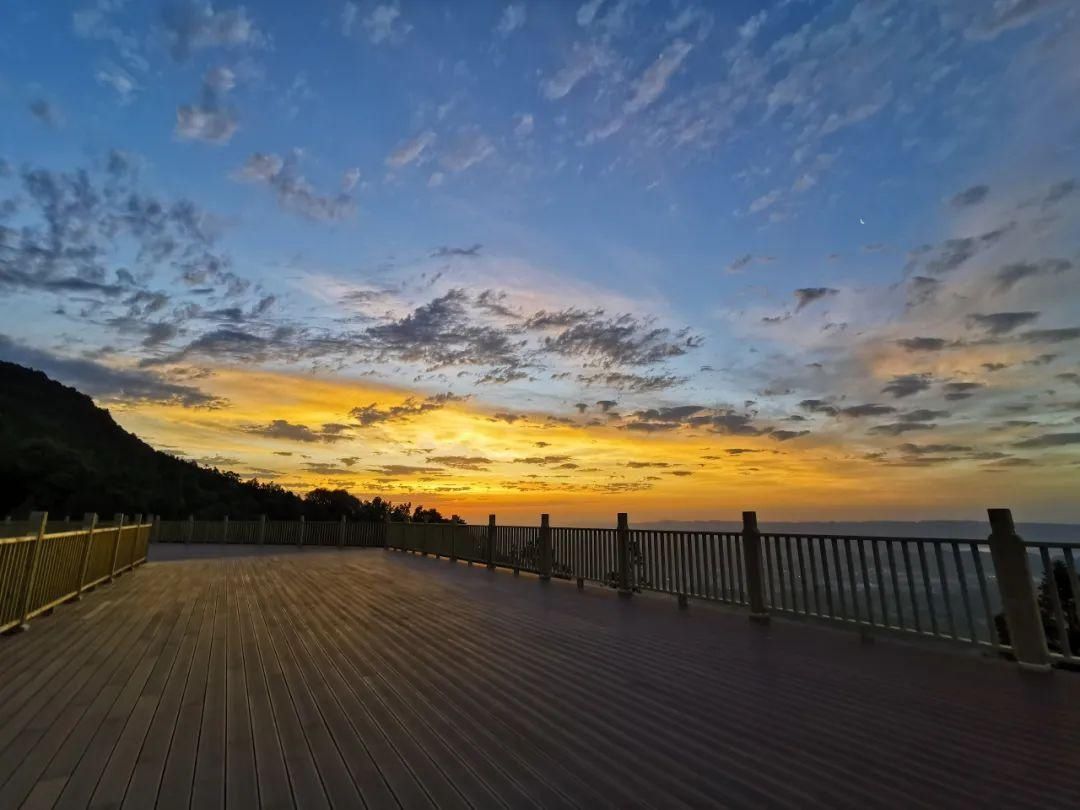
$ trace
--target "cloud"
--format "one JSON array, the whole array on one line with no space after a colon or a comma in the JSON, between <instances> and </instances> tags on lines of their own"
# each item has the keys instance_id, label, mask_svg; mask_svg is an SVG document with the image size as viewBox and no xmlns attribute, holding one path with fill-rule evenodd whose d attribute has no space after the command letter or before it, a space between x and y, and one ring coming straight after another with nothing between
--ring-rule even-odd
<instances>
[{"instance_id":1,"label":"cloud","mask_svg":"<svg viewBox=\"0 0 1080 810\"><path fill-rule=\"evenodd\" d=\"M99 69L95 72L95 77L98 82L112 89L116 94L120 105L126 105L132 101L140 88L138 83L126 70L113 66Z\"/></svg>"},{"instance_id":2,"label":"cloud","mask_svg":"<svg viewBox=\"0 0 1080 810\"><path fill-rule=\"evenodd\" d=\"M799 407L809 412L823 414L829 416L834 416L838 415L839 411L837 407L819 399L804 399L799 403Z\"/></svg>"},{"instance_id":3,"label":"cloud","mask_svg":"<svg viewBox=\"0 0 1080 810\"><path fill-rule=\"evenodd\" d=\"M737 258L727 265L726 270L730 273L735 273L740 271L749 265L753 261L754 257L752 254L745 254Z\"/></svg>"},{"instance_id":4,"label":"cloud","mask_svg":"<svg viewBox=\"0 0 1080 810\"><path fill-rule=\"evenodd\" d=\"M983 383L967 381L949 382L942 387L945 392L945 399L951 401L958 401L970 398L974 392L985 387Z\"/></svg>"},{"instance_id":5,"label":"cloud","mask_svg":"<svg viewBox=\"0 0 1080 810\"><path fill-rule=\"evenodd\" d=\"M910 352L924 352L939 351L945 348L949 345L948 341L941 338L931 337L912 337L914 338L898 339L896 343Z\"/></svg>"},{"instance_id":6,"label":"cloud","mask_svg":"<svg viewBox=\"0 0 1080 810\"><path fill-rule=\"evenodd\" d=\"M265 185L272 190L280 206L285 210L297 213L311 220L334 221L344 219L355 213L356 206L352 197L345 193L324 196L317 194L299 170L299 153L293 152L284 159L274 154L255 153L250 156L244 166L233 174L235 178L245 181Z\"/></svg>"},{"instance_id":7,"label":"cloud","mask_svg":"<svg viewBox=\"0 0 1080 810\"><path fill-rule=\"evenodd\" d=\"M951 200L951 204L957 208L964 208L977 205L983 201L988 196L990 188L986 185L980 184L971 187L955 195Z\"/></svg>"},{"instance_id":8,"label":"cloud","mask_svg":"<svg viewBox=\"0 0 1080 810\"><path fill-rule=\"evenodd\" d=\"M1080 444L1080 433L1055 433L1051 434L1045 434L1032 438L1013 443L1013 447L1027 449L1044 449L1071 445Z\"/></svg>"},{"instance_id":9,"label":"cloud","mask_svg":"<svg viewBox=\"0 0 1080 810\"><path fill-rule=\"evenodd\" d=\"M416 162L421 159L424 153L436 140L436 134L430 130L426 130L413 138L399 144L386 159L386 164L393 168L401 168Z\"/></svg>"},{"instance_id":10,"label":"cloud","mask_svg":"<svg viewBox=\"0 0 1080 810\"><path fill-rule=\"evenodd\" d=\"M542 351L567 356L595 360L606 366L617 365L647 365L683 355L701 345L701 338L684 330L673 332L669 329L655 326L649 321L644 321L628 314L622 314L609 319L598 317L575 323L557 335L545 337L542 343Z\"/></svg>"},{"instance_id":11,"label":"cloud","mask_svg":"<svg viewBox=\"0 0 1080 810\"><path fill-rule=\"evenodd\" d=\"M1040 330L1033 330L1022 333L1019 337L1025 342L1036 344L1055 344L1080 339L1080 327L1063 328Z\"/></svg>"},{"instance_id":12,"label":"cloud","mask_svg":"<svg viewBox=\"0 0 1080 810\"><path fill-rule=\"evenodd\" d=\"M362 20L362 24L368 35L369 40L374 44L378 45L384 42L397 42L401 40L412 30L412 26L402 18L398 2L396 0L392 3L376 5L370 14Z\"/></svg>"},{"instance_id":13,"label":"cloud","mask_svg":"<svg viewBox=\"0 0 1080 810\"><path fill-rule=\"evenodd\" d=\"M512 463L534 465L544 466L560 464L567 462L571 460L571 456L565 455L547 455L543 456L538 456L522 457L513 459Z\"/></svg>"},{"instance_id":14,"label":"cloud","mask_svg":"<svg viewBox=\"0 0 1080 810\"><path fill-rule=\"evenodd\" d=\"M283 419L276 419L265 425L251 425L241 428L244 432L271 439L278 439L308 443L320 442L325 443L332 443L350 438L340 425L332 424L323 425L321 429L314 429L304 424L292 423Z\"/></svg>"},{"instance_id":15,"label":"cloud","mask_svg":"<svg viewBox=\"0 0 1080 810\"><path fill-rule=\"evenodd\" d=\"M632 95L625 105L624 113L633 114L645 109L654 103L665 90L669 81L692 50L694 45L678 38L665 48L650 67L635 82Z\"/></svg>"},{"instance_id":16,"label":"cloud","mask_svg":"<svg viewBox=\"0 0 1080 810\"><path fill-rule=\"evenodd\" d=\"M605 0L588 0L580 6L576 14L576 19L579 26L586 27L592 23L598 12Z\"/></svg>"},{"instance_id":17,"label":"cloud","mask_svg":"<svg viewBox=\"0 0 1080 810\"><path fill-rule=\"evenodd\" d=\"M475 243L468 246L453 246L443 245L436 248L429 254L433 258L453 258L457 257L468 258L475 258L479 256L483 246L479 243ZM486 294L491 294L492 290L488 290L481 294L481 299Z\"/></svg>"},{"instance_id":18,"label":"cloud","mask_svg":"<svg viewBox=\"0 0 1080 810\"><path fill-rule=\"evenodd\" d=\"M173 58L179 61L185 60L196 50L214 47L262 46L268 42L266 36L258 30L242 5L235 9L215 11L211 4L191 0L191 2L177 2L167 5L163 12L163 21L166 38Z\"/></svg>"},{"instance_id":19,"label":"cloud","mask_svg":"<svg viewBox=\"0 0 1080 810\"><path fill-rule=\"evenodd\" d=\"M143 370L132 370L112 368L91 360L67 358L17 342L6 335L0 334L0 359L39 370L51 377L97 399L127 404L151 403L169 405L177 405L188 408L218 408L227 404L225 400L207 393L194 386L174 383L157 374Z\"/></svg>"},{"instance_id":20,"label":"cloud","mask_svg":"<svg viewBox=\"0 0 1080 810\"><path fill-rule=\"evenodd\" d=\"M771 207L782 198L783 192L781 189L775 189L758 197L752 201L748 209L750 213L759 213Z\"/></svg>"},{"instance_id":21,"label":"cloud","mask_svg":"<svg viewBox=\"0 0 1080 810\"><path fill-rule=\"evenodd\" d=\"M795 311L798 312L816 301L829 297L837 295L839 291L833 288L819 287L812 288L803 288L795 290L794 293L797 303Z\"/></svg>"},{"instance_id":22,"label":"cloud","mask_svg":"<svg viewBox=\"0 0 1080 810\"><path fill-rule=\"evenodd\" d=\"M534 130L535 123L533 114L528 113L520 113L514 116L513 123L513 134L518 138L525 138L532 134Z\"/></svg>"},{"instance_id":23,"label":"cloud","mask_svg":"<svg viewBox=\"0 0 1080 810\"><path fill-rule=\"evenodd\" d=\"M783 442L798 438L802 436L809 435L810 431L808 430L797 431L787 430L773 430L768 434L771 439Z\"/></svg>"},{"instance_id":24,"label":"cloud","mask_svg":"<svg viewBox=\"0 0 1080 810\"><path fill-rule=\"evenodd\" d=\"M540 88L544 97L549 100L557 100L566 96L584 79L608 67L614 61L614 57L607 48L595 43L586 44L574 43L565 65L553 75L541 81Z\"/></svg>"},{"instance_id":25,"label":"cloud","mask_svg":"<svg viewBox=\"0 0 1080 810\"><path fill-rule=\"evenodd\" d=\"M874 403L868 403L855 406L846 407L841 409L840 413L845 416L856 418L885 415L895 413L897 409L891 406L881 405Z\"/></svg>"},{"instance_id":26,"label":"cloud","mask_svg":"<svg viewBox=\"0 0 1080 810\"><path fill-rule=\"evenodd\" d=\"M200 140L211 143L223 144L229 141L238 128L238 121L235 111L226 106L226 96L235 85L235 76L229 68L220 67L207 71L204 78L201 101L197 104L182 105L177 108L175 134L183 140Z\"/></svg>"},{"instance_id":27,"label":"cloud","mask_svg":"<svg viewBox=\"0 0 1080 810\"><path fill-rule=\"evenodd\" d=\"M471 132L460 137L453 147L441 156L440 163L445 169L455 172L462 172L484 161L495 152L495 147L486 136L478 132Z\"/></svg>"},{"instance_id":28,"label":"cloud","mask_svg":"<svg viewBox=\"0 0 1080 810\"><path fill-rule=\"evenodd\" d=\"M1033 311L1024 311L1022 312L1003 312L988 314L971 314L967 316L969 324L982 328L992 335L1000 335L1010 333L1019 327L1030 323L1038 318L1040 313Z\"/></svg>"},{"instance_id":29,"label":"cloud","mask_svg":"<svg viewBox=\"0 0 1080 810\"><path fill-rule=\"evenodd\" d=\"M429 456L426 462L440 465L446 467L474 471L486 471L493 460L480 456L459 456L449 455L447 456Z\"/></svg>"},{"instance_id":30,"label":"cloud","mask_svg":"<svg viewBox=\"0 0 1080 810\"><path fill-rule=\"evenodd\" d=\"M1003 32L1026 25L1042 14L1063 4L1065 0L996 0L996 2L978 4L983 8L966 29L965 34L972 39L993 39Z\"/></svg>"},{"instance_id":31,"label":"cloud","mask_svg":"<svg viewBox=\"0 0 1080 810\"><path fill-rule=\"evenodd\" d=\"M921 422L897 422L877 425L869 428L868 433L878 435L898 436L910 432L923 431L936 429L936 425L931 423Z\"/></svg>"},{"instance_id":32,"label":"cloud","mask_svg":"<svg viewBox=\"0 0 1080 810\"><path fill-rule=\"evenodd\" d=\"M890 393L896 398L904 398L929 389L932 381L930 375L913 373L914 374L895 375L882 389L882 393Z\"/></svg>"},{"instance_id":33,"label":"cloud","mask_svg":"<svg viewBox=\"0 0 1080 810\"><path fill-rule=\"evenodd\" d=\"M526 4L523 1L518 3L512 3L505 7L497 25L495 29L498 34L502 36L507 36L525 25L527 14Z\"/></svg>"},{"instance_id":34,"label":"cloud","mask_svg":"<svg viewBox=\"0 0 1080 810\"><path fill-rule=\"evenodd\" d=\"M643 375L621 372L609 372L593 374L579 374L576 379L583 384L589 386L602 385L615 390L636 393L645 393L663 391L681 384L685 380L670 374L663 374Z\"/></svg>"},{"instance_id":35,"label":"cloud","mask_svg":"<svg viewBox=\"0 0 1080 810\"><path fill-rule=\"evenodd\" d=\"M30 102L28 108L32 116L42 123L54 129L61 127L64 122L64 117L61 111L52 103L42 98L37 98Z\"/></svg>"},{"instance_id":36,"label":"cloud","mask_svg":"<svg viewBox=\"0 0 1080 810\"><path fill-rule=\"evenodd\" d=\"M464 398L450 393L444 393L420 399L413 397L408 397L400 404L381 409L374 402L366 406L353 408L349 413L363 428L390 422L397 422L410 420L430 412L441 410L450 402L459 401Z\"/></svg>"},{"instance_id":37,"label":"cloud","mask_svg":"<svg viewBox=\"0 0 1080 810\"><path fill-rule=\"evenodd\" d=\"M993 279L996 283L992 290L999 295L1010 291L1020 282L1027 279L1048 275L1057 275L1073 268L1072 262L1062 259L1045 259L1037 262L1017 262L1004 265L994 274Z\"/></svg>"}]
</instances>

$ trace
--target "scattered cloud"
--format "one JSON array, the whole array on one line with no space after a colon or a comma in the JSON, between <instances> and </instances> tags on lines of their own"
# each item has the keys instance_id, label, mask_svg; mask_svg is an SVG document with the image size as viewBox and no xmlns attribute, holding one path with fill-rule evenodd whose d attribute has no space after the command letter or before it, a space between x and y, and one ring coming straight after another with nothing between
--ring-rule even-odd
<instances>
[{"instance_id":1,"label":"scattered cloud","mask_svg":"<svg viewBox=\"0 0 1080 810\"><path fill-rule=\"evenodd\" d=\"M218 47L258 47L267 44L268 39L255 25L243 6L232 9L215 11L211 3L198 0L187 2L173 2L165 5L162 16L164 29L170 52L177 61L184 61L196 50Z\"/></svg>"},{"instance_id":2,"label":"scattered cloud","mask_svg":"<svg viewBox=\"0 0 1080 810\"><path fill-rule=\"evenodd\" d=\"M507 36L524 26L527 18L527 10L525 2L518 2L516 3L511 3L505 7L495 28L496 32L502 36Z\"/></svg>"},{"instance_id":3,"label":"scattered cloud","mask_svg":"<svg viewBox=\"0 0 1080 810\"><path fill-rule=\"evenodd\" d=\"M175 134L182 140L198 140L218 144L228 143L238 128L238 120L235 111L227 106L227 95L235 85L235 76L229 68L219 67L205 73L200 103L183 105L177 108Z\"/></svg>"},{"instance_id":4,"label":"scattered cloud","mask_svg":"<svg viewBox=\"0 0 1080 810\"><path fill-rule=\"evenodd\" d=\"M421 160L425 152L436 140L436 134L430 130L425 130L413 138L399 144L386 159L386 164L393 168L401 168Z\"/></svg>"},{"instance_id":5,"label":"scattered cloud","mask_svg":"<svg viewBox=\"0 0 1080 810\"><path fill-rule=\"evenodd\" d=\"M957 208L965 208L977 205L985 200L988 195L990 190L988 186L984 184L980 184L971 187L955 195L951 201L952 205Z\"/></svg>"},{"instance_id":6,"label":"scattered cloud","mask_svg":"<svg viewBox=\"0 0 1080 810\"><path fill-rule=\"evenodd\" d=\"M280 206L285 210L297 213L311 220L336 221L351 216L356 208L353 198L345 192L325 196L317 194L311 185L299 171L300 154L294 151L284 158L274 154L254 153L234 175L237 179L266 186L272 190Z\"/></svg>"}]
</instances>

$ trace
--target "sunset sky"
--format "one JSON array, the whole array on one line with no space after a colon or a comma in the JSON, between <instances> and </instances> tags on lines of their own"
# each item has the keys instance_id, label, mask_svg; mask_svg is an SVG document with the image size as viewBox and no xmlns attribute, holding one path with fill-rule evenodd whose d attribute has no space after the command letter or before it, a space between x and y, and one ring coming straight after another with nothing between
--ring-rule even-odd
<instances>
[{"instance_id":1,"label":"sunset sky","mask_svg":"<svg viewBox=\"0 0 1080 810\"><path fill-rule=\"evenodd\" d=\"M124 426L163 451L298 490L330 485L466 515L610 524L620 510L635 520L733 518L745 508L777 520L980 518L986 506L1012 506L1020 521L1080 520L1080 8L1069 0L870 0L487 2L62 2L7 0L0 12L0 357L34 367L91 395Z\"/></svg>"}]
</instances>

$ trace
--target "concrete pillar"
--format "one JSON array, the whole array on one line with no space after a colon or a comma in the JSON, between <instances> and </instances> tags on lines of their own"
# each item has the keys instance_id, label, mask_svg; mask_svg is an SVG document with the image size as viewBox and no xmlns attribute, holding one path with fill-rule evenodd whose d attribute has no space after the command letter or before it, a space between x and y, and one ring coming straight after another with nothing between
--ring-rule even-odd
<instances>
[{"instance_id":1,"label":"concrete pillar","mask_svg":"<svg viewBox=\"0 0 1080 810\"><path fill-rule=\"evenodd\" d=\"M616 550L617 570L617 584L619 597L628 598L632 596L630 539L627 513L618 513L617 518Z\"/></svg>"},{"instance_id":2,"label":"concrete pillar","mask_svg":"<svg viewBox=\"0 0 1080 810\"><path fill-rule=\"evenodd\" d=\"M552 569L552 547L551 532L548 514L542 514L538 538L539 542L539 576L542 581L550 580Z\"/></svg>"},{"instance_id":3,"label":"concrete pillar","mask_svg":"<svg viewBox=\"0 0 1080 810\"><path fill-rule=\"evenodd\" d=\"M764 572L761 548L761 538L755 511L743 512L742 546L748 599L750 608L750 620L762 623L769 623L769 617L765 603L764 590Z\"/></svg>"},{"instance_id":4,"label":"concrete pillar","mask_svg":"<svg viewBox=\"0 0 1080 810\"><path fill-rule=\"evenodd\" d=\"M1009 639L1020 668L1030 671L1049 672L1051 668L1044 630L1038 606L1036 590L1030 569L1027 549L1022 539L1016 532L1010 509L987 509L992 532L988 540L1009 633Z\"/></svg>"}]
</instances>

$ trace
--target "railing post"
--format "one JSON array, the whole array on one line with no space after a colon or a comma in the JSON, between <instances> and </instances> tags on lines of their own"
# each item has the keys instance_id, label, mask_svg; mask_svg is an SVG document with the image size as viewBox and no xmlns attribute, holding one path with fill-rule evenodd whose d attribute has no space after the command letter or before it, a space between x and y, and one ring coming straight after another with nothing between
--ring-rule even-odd
<instances>
[{"instance_id":1,"label":"railing post","mask_svg":"<svg viewBox=\"0 0 1080 810\"><path fill-rule=\"evenodd\" d=\"M80 564L80 572L78 589L74 597L74 601L81 600L81 595L85 588L86 577L93 541L93 537L98 518L97 513L85 513L83 519L83 526L87 531L87 536L82 549Z\"/></svg>"},{"instance_id":2,"label":"railing post","mask_svg":"<svg viewBox=\"0 0 1080 810\"><path fill-rule=\"evenodd\" d=\"M449 558L451 562L456 562L458 558L456 550L456 538L458 531L457 515L453 515L451 519L453 521L449 524L450 536L450 550Z\"/></svg>"},{"instance_id":3,"label":"railing post","mask_svg":"<svg viewBox=\"0 0 1080 810\"><path fill-rule=\"evenodd\" d=\"M143 516L142 513L136 513L134 520L134 534L131 541L127 563L125 568L129 570L134 570L134 561L136 546L138 542L141 530Z\"/></svg>"},{"instance_id":4,"label":"railing post","mask_svg":"<svg viewBox=\"0 0 1080 810\"><path fill-rule=\"evenodd\" d=\"M114 522L116 525L116 535L114 539L112 550L110 570L108 578L110 582L115 578L120 539L123 529L124 521L124 517L123 513L117 513L114 517Z\"/></svg>"},{"instance_id":5,"label":"railing post","mask_svg":"<svg viewBox=\"0 0 1080 810\"><path fill-rule=\"evenodd\" d=\"M628 519L627 513L618 513L617 518L616 548L617 570L617 582L619 597L628 598L632 596L631 575L630 545Z\"/></svg>"},{"instance_id":6,"label":"railing post","mask_svg":"<svg viewBox=\"0 0 1080 810\"><path fill-rule=\"evenodd\" d=\"M987 509L992 532L988 539L1013 653L1021 669L1042 672L1050 672L1050 660L1026 548L1021 537L1017 534L1010 509Z\"/></svg>"},{"instance_id":7,"label":"railing post","mask_svg":"<svg viewBox=\"0 0 1080 810\"><path fill-rule=\"evenodd\" d=\"M257 542L259 546L264 545L267 525L267 518L265 514L261 514L259 520L258 538Z\"/></svg>"},{"instance_id":8,"label":"railing post","mask_svg":"<svg viewBox=\"0 0 1080 810\"><path fill-rule=\"evenodd\" d=\"M228 540L229 518L227 514L223 518L222 536L221 543L223 544L227 544Z\"/></svg>"},{"instance_id":9,"label":"railing post","mask_svg":"<svg viewBox=\"0 0 1080 810\"><path fill-rule=\"evenodd\" d=\"M342 514L340 522L340 530L338 542L338 547L343 548L345 544L346 530L346 516Z\"/></svg>"},{"instance_id":10,"label":"railing post","mask_svg":"<svg viewBox=\"0 0 1080 810\"><path fill-rule=\"evenodd\" d=\"M30 516L30 528L34 529L37 534L24 568L22 588L20 595L20 615L21 619L18 629L23 630L28 629L29 614L31 610L31 600L33 587L38 567L40 553L47 522L48 512L33 512Z\"/></svg>"},{"instance_id":11,"label":"railing post","mask_svg":"<svg viewBox=\"0 0 1080 810\"><path fill-rule=\"evenodd\" d=\"M488 524L487 547L487 567L490 571L495 569L496 526L496 514L490 514Z\"/></svg>"},{"instance_id":12,"label":"railing post","mask_svg":"<svg viewBox=\"0 0 1080 810\"><path fill-rule=\"evenodd\" d=\"M743 512L742 546L748 599L750 608L750 620L762 623L769 623L769 616L764 599L764 576L761 546L761 536L758 527L756 511Z\"/></svg>"},{"instance_id":13,"label":"railing post","mask_svg":"<svg viewBox=\"0 0 1080 810\"><path fill-rule=\"evenodd\" d=\"M551 579L552 565L552 548L551 533L548 514L542 514L538 537L539 543L539 567L540 571L539 576L542 581L547 581Z\"/></svg>"},{"instance_id":14,"label":"railing post","mask_svg":"<svg viewBox=\"0 0 1080 810\"><path fill-rule=\"evenodd\" d=\"M192 542L194 538L194 531L195 519L193 514L189 515L187 531L184 539L185 544Z\"/></svg>"},{"instance_id":15,"label":"railing post","mask_svg":"<svg viewBox=\"0 0 1080 810\"><path fill-rule=\"evenodd\" d=\"M304 544L305 515L301 515L299 518L299 531L297 543L297 548L302 548Z\"/></svg>"},{"instance_id":16,"label":"railing post","mask_svg":"<svg viewBox=\"0 0 1080 810\"><path fill-rule=\"evenodd\" d=\"M148 539L148 543L156 543L160 542L161 526L161 520L160 515L155 514L152 518L152 523L150 535Z\"/></svg>"}]
</instances>

